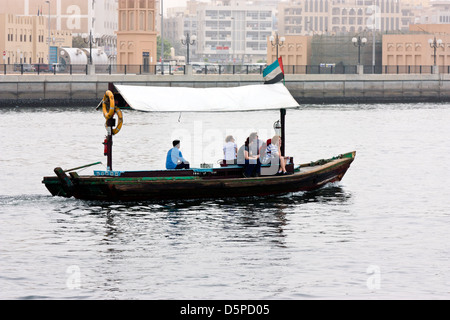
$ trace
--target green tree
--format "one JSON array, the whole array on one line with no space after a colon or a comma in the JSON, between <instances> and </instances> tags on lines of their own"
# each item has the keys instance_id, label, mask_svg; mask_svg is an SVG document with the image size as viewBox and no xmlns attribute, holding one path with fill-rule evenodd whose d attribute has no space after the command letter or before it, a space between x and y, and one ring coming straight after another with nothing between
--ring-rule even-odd
<instances>
[{"instance_id":1,"label":"green tree","mask_svg":"<svg viewBox=\"0 0 450 320\"><path fill-rule=\"evenodd\" d=\"M164 39L164 59L166 59L170 57L172 44L168 41L169 40ZM161 54L161 38L159 35L157 38L157 60L159 61Z\"/></svg>"},{"instance_id":2,"label":"green tree","mask_svg":"<svg viewBox=\"0 0 450 320\"><path fill-rule=\"evenodd\" d=\"M73 37L72 42L72 47L75 48L87 48L88 46L84 40L81 36L75 36L77 37Z\"/></svg>"}]
</instances>

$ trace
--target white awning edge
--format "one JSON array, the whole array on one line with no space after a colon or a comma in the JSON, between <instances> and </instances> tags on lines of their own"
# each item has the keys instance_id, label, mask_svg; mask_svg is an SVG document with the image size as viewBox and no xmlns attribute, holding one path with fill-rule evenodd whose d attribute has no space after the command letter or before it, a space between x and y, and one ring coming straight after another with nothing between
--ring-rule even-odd
<instances>
[{"instance_id":1,"label":"white awning edge","mask_svg":"<svg viewBox=\"0 0 450 320\"><path fill-rule=\"evenodd\" d=\"M115 87L132 109L148 112L219 112L242 111L271 110L285 108L296 108L300 106L292 96L287 88L281 83L276 84L262 85L251 85L236 87L212 88L170 87L148 86L115 85Z\"/></svg>"}]
</instances>

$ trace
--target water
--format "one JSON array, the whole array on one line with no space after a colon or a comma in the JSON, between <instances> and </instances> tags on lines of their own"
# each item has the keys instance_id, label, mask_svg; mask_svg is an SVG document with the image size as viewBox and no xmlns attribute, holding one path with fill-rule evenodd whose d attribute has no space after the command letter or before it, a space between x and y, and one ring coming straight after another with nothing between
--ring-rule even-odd
<instances>
[{"instance_id":1,"label":"water","mask_svg":"<svg viewBox=\"0 0 450 320\"><path fill-rule=\"evenodd\" d=\"M286 151L298 164L357 150L356 159L341 183L331 184L316 192L290 194L280 197L171 202L103 203L51 197L41 182L43 175L53 175L53 167L71 168L98 161L105 161L102 143L105 133L102 115L91 108L21 108L1 109L0 146L0 299L370 299L448 299L450 295L449 257L450 175L447 165L450 161L450 108L445 104L423 104L305 106L302 110L288 110ZM181 138L183 154L194 164L214 163L219 159L224 137L233 133L240 144L252 130L258 130L260 138L267 139L273 134L271 126L279 116L278 112L201 114L154 114L124 111L125 125L114 141L114 170L163 169L165 153L174 138ZM88 174L105 165L80 171Z\"/></svg>"}]
</instances>

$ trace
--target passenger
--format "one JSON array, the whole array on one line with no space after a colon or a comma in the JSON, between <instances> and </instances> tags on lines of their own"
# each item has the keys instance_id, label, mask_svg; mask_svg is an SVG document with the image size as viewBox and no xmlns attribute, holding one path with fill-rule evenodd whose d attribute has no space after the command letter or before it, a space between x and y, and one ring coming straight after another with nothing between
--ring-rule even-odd
<instances>
[{"instance_id":1,"label":"passenger","mask_svg":"<svg viewBox=\"0 0 450 320\"><path fill-rule=\"evenodd\" d=\"M263 143L264 142L260 139L259 138L256 132L255 132L250 135L252 137L254 137L249 146L249 151L251 155L258 155L260 154L260 150Z\"/></svg>"},{"instance_id":2,"label":"passenger","mask_svg":"<svg viewBox=\"0 0 450 320\"><path fill-rule=\"evenodd\" d=\"M237 153L237 164L243 166L245 165L245 152L244 152L246 147L247 141L245 144L240 147Z\"/></svg>"},{"instance_id":3,"label":"passenger","mask_svg":"<svg viewBox=\"0 0 450 320\"><path fill-rule=\"evenodd\" d=\"M256 132L250 134L245 143L244 148L244 157L245 161L244 168L244 177L258 176L260 175L261 163L259 159L258 148L257 146L258 142L258 137Z\"/></svg>"},{"instance_id":4,"label":"passenger","mask_svg":"<svg viewBox=\"0 0 450 320\"><path fill-rule=\"evenodd\" d=\"M267 146L271 144L271 139L268 139L265 143L264 141L260 149L260 159L261 163L263 158L264 159L265 158Z\"/></svg>"},{"instance_id":5,"label":"passenger","mask_svg":"<svg viewBox=\"0 0 450 320\"><path fill-rule=\"evenodd\" d=\"M173 148L168 151L166 159L166 169L189 169L190 165L188 161L184 159L182 154L180 150L180 140L174 140L173 143Z\"/></svg>"},{"instance_id":6,"label":"passenger","mask_svg":"<svg viewBox=\"0 0 450 320\"><path fill-rule=\"evenodd\" d=\"M287 158L282 155L280 150L281 140L280 136L275 136L271 139L271 143L269 144L268 145L266 149L266 153L262 161L263 164L271 164L271 168L273 165L277 165L278 172L276 173L279 175L284 174L288 174L286 170L286 159Z\"/></svg>"},{"instance_id":7,"label":"passenger","mask_svg":"<svg viewBox=\"0 0 450 320\"><path fill-rule=\"evenodd\" d=\"M226 142L223 148L224 154L224 159L223 164L227 165L230 164L237 164L237 152L238 152L234 137L230 135L228 137L227 135L225 142Z\"/></svg>"}]
</instances>

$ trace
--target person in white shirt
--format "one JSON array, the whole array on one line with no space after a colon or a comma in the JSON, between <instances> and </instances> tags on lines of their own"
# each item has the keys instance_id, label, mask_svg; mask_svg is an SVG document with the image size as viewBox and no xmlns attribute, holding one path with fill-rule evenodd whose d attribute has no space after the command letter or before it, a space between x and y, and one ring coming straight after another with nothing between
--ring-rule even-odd
<instances>
[{"instance_id":1,"label":"person in white shirt","mask_svg":"<svg viewBox=\"0 0 450 320\"><path fill-rule=\"evenodd\" d=\"M271 140L271 143L267 145L266 152L262 161L263 164L272 164L279 165L279 169L277 174L287 174L286 167L286 158L288 158L282 155L280 150L281 140L280 136L275 135Z\"/></svg>"},{"instance_id":2,"label":"person in white shirt","mask_svg":"<svg viewBox=\"0 0 450 320\"><path fill-rule=\"evenodd\" d=\"M224 154L224 164L236 164L237 154L237 145L236 145L234 137L232 135L228 135L225 140L225 144L223 148Z\"/></svg>"}]
</instances>

